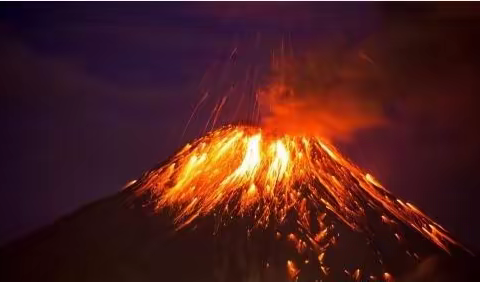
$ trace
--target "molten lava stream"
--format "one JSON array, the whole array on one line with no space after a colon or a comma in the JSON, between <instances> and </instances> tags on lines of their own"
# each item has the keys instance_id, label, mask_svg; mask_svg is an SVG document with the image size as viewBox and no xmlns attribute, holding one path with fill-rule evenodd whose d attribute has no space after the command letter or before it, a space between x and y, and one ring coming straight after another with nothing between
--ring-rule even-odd
<instances>
[{"instance_id":1,"label":"molten lava stream","mask_svg":"<svg viewBox=\"0 0 480 282\"><path fill-rule=\"evenodd\" d=\"M314 260L321 275L327 277L330 269L324 262L324 254L339 238L332 220L326 221L326 216L335 219L354 231L368 233L366 211L372 209L382 223L397 229L398 223L411 227L440 248L448 252L450 247L457 244L445 230L412 205L395 198L371 175L364 172L344 157L330 144L315 136L279 136L256 127L231 125L214 131L186 146L175 155L169 162L157 169L150 171L140 182L138 193L150 192L154 195L157 210L167 208L175 211L175 222L179 229L189 225L199 217L215 215L217 226L226 226L236 218L252 218L248 231L265 229L273 225L278 230L293 220L296 227L289 236L278 231L275 236L284 238L292 243L298 254L315 253L308 259L302 259L302 265L311 265ZM298 261L288 260L284 264L289 279L297 279L303 270ZM364 271L352 269L349 278L359 280ZM388 273L375 273L375 277L391 277ZM394 232L398 242L402 241L400 235Z\"/></svg>"}]
</instances>

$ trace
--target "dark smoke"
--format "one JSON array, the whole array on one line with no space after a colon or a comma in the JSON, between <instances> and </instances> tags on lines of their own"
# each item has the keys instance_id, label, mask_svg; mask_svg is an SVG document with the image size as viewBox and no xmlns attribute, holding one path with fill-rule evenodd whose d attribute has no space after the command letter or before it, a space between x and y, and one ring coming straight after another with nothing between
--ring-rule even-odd
<instances>
[{"instance_id":1,"label":"dark smoke","mask_svg":"<svg viewBox=\"0 0 480 282\"><path fill-rule=\"evenodd\" d=\"M269 85L260 95L263 112L263 121L265 125L282 131L299 133L314 133L330 139L349 140L358 131L380 127L390 126L394 123L415 120L428 123L433 127L447 128L461 124L474 118L477 86L475 77L478 73L478 45L474 42L478 18L471 7L454 5L446 6L407 5L397 6L387 5L382 10L384 26L365 38L354 41L342 33L328 41L323 41L299 57L288 56L288 51L282 50L274 63L274 74Z\"/></svg>"},{"instance_id":2,"label":"dark smoke","mask_svg":"<svg viewBox=\"0 0 480 282\"><path fill-rule=\"evenodd\" d=\"M382 95L386 92L382 88L380 77L376 71L375 65L359 46L348 46L347 42L340 40L326 46L322 46L300 58L294 58L281 55L278 61L274 63L274 76L271 83L260 95L260 103L265 114L263 121L265 126L288 133L315 134L328 139L335 139L348 140L356 130L385 125L387 121L382 106Z\"/></svg>"}]
</instances>

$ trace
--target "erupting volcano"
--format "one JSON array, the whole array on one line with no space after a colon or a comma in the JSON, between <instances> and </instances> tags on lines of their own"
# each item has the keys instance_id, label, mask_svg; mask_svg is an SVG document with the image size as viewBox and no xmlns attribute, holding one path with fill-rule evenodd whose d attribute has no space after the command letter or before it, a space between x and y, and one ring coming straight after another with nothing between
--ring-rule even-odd
<instances>
[{"instance_id":1,"label":"erupting volcano","mask_svg":"<svg viewBox=\"0 0 480 282\"><path fill-rule=\"evenodd\" d=\"M243 254L248 262L246 268L255 268L255 277L263 281L279 279L278 272L285 275L284 279L308 281L344 279L349 277L355 280L391 280L394 274L401 274L412 265L435 249L441 249L446 253L467 251L452 238L448 232L413 205L397 198L389 192L371 175L365 172L339 153L332 145L316 136L301 136L281 135L253 126L230 125L211 132L186 146L163 165L150 171L134 186L136 195L146 194L150 196L150 203L156 211L167 210L173 215L177 230L200 225L204 219L210 218L213 223L212 236L223 237L247 237L247 244L256 244L257 250L260 241L275 241L275 246L255 254ZM348 248L352 253L343 253L340 259L337 249ZM426 239L431 243L419 243L417 236ZM246 274L249 270L242 269L246 280L254 279ZM353 239L343 233L352 233L360 237ZM352 246L340 247L343 239ZM292 252L282 252L280 248L290 248ZM394 246L384 246L385 239ZM268 274L272 267L277 274ZM359 244L364 250L358 252Z\"/></svg>"},{"instance_id":2,"label":"erupting volcano","mask_svg":"<svg viewBox=\"0 0 480 282\"><path fill-rule=\"evenodd\" d=\"M478 78L480 72L477 43L480 6L460 5L293 3L246 3L114 5L3 5L0 15L0 55L3 59L2 104L3 129L2 224L0 255L0 282L83 282L88 281L143 282L173 281L188 282L395 281L478 281L480 276L478 227L472 206L478 205L480 144ZM20 238L23 233L48 223L52 223Z\"/></svg>"},{"instance_id":3,"label":"erupting volcano","mask_svg":"<svg viewBox=\"0 0 480 282\"><path fill-rule=\"evenodd\" d=\"M338 151L329 140L347 136L354 130L384 123L377 113L357 104L361 101L341 92L315 87L298 93L281 66L279 74L262 92L252 91L234 95L235 87L226 92L218 91L219 97L205 91L187 123L187 127L208 97L216 103L205 128L210 127L210 132L186 145L163 163L127 185L121 193L86 209L44 231L21 242L5 251L3 257L13 258L5 268L12 281L18 281L19 272L23 281L58 281L121 281L351 281L427 281L446 274L436 263L450 255L457 262L470 259L472 253L455 240L447 231L412 204L397 198L385 188L370 174L357 166ZM251 121L263 126L232 124L215 129L221 113L238 113L244 108L252 110ZM468 265L466 270L447 271L447 275L460 280L471 275ZM19 271L28 265L35 271L25 273ZM269 109L271 115L263 116L259 109ZM242 108L242 100L255 102ZM316 92L331 98L317 98ZM83 279L79 272L86 273Z\"/></svg>"}]
</instances>

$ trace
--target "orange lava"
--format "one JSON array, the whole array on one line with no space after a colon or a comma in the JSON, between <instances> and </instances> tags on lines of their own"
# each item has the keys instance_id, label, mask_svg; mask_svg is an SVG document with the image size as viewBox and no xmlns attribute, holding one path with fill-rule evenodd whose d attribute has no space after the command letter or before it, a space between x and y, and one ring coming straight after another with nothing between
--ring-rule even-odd
<instances>
[{"instance_id":1,"label":"orange lava","mask_svg":"<svg viewBox=\"0 0 480 282\"><path fill-rule=\"evenodd\" d=\"M176 212L176 222L179 229L186 226L198 217L215 214L217 219L226 222L233 217L251 216L255 219L253 228L264 228L273 222L280 225L285 219L288 212L295 212L298 216L298 222L303 232L302 236L288 235L288 239L294 243L300 253L307 248L317 251L320 264L323 260L323 252L328 245L335 243L335 237L329 236L334 226L326 226L323 222L325 208L353 230L363 231L367 207L379 211L379 219L386 224L394 225L400 221L412 227L439 247L449 252L449 244L458 244L448 235L446 231L411 204L399 200L390 193L371 175L363 171L343 156L330 144L315 136L296 136L284 135L280 136L257 127L231 125L214 131L186 146L175 155L170 161L158 169L150 172L143 182L140 192L150 190L156 197L157 209L169 208ZM317 232L312 230L308 219L312 214L317 218L321 230ZM297 269L291 261L287 266L290 276L296 275ZM360 270L354 273L354 277L360 277ZM327 273L328 268L323 267L322 271ZM277 239L282 235L277 232Z\"/></svg>"}]
</instances>

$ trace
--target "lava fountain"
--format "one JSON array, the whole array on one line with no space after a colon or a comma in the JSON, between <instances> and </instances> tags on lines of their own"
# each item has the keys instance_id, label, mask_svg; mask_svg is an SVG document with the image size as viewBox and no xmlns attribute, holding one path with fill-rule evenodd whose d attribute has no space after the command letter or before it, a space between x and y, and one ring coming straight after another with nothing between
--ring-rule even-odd
<instances>
[{"instance_id":1,"label":"lava fountain","mask_svg":"<svg viewBox=\"0 0 480 282\"><path fill-rule=\"evenodd\" d=\"M286 272L291 280L296 280L303 269L298 265L311 264L312 253L320 276L328 276L329 267L324 260L325 252L339 240L340 233L335 225L343 225L348 229L365 235L368 241L374 241L375 234L369 223L374 216L381 224L386 225L398 243L404 245L405 253L414 259L419 259L415 250L408 246L407 233L401 230L406 228L422 235L434 245L448 253L454 248L463 248L450 236L448 232L413 205L394 196L381 185L372 175L365 172L339 153L333 145L315 136L304 136L278 135L258 127L235 125L229 125L212 132L187 145L162 166L147 173L139 183L137 193L142 194L148 192L151 196L156 210L166 209L173 212L177 229L191 225L198 219L210 216L214 218L217 232L240 218L250 218L245 230L248 235L255 230L272 230L273 240L282 238L291 243L298 254L311 253L301 263L290 260L285 262ZM362 276L358 269L345 272L355 281ZM383 271L374 275L389 281L391 274ZM286 235L281 227L291 224L295 226ZM382 251L375 250L376 258L382 264Z\"/></svg>"}]
</instances>

